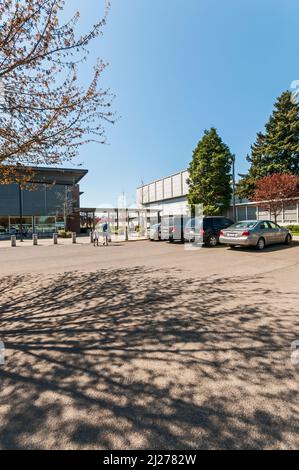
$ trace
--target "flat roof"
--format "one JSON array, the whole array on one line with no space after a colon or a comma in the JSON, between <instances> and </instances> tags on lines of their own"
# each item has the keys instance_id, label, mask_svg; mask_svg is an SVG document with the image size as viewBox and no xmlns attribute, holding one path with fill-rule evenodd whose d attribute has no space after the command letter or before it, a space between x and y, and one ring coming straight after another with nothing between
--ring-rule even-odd
<instances>
[{"instance_id":1,"label":"flat roof","mask_svg":"<svg viewBox=\"0 0 299 470\"><path fill-rule=\"evenodd\" d=\"M15 167L21 176L22 171L30 173L32 170L32 177L29 178L29 182L39 184L48 184L71 185L76 184L88 173L88 169L66 168L52 167L24 166L22 170L22 166L18 166L20 167Z\"/></svg>"},{"instance_id":2,"label":"flat roof","mask_svg":"<svg viewBox=\"0 0 299 470\"><path fill-rule=\"evenodd\" d=\"M175 176L183 173L188 172L188 169L184 169L171 174L167 176L156 179L148 183L144 183L143 185L137 187L136 190L140 189L155 183L161 181Z\"/></svg>"}]
</instances>

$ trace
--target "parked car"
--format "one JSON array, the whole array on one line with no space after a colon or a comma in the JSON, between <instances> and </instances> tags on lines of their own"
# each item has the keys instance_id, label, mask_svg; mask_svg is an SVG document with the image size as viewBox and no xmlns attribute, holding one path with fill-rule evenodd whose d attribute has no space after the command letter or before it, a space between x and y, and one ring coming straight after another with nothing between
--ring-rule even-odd
<instances>
[{"instance_id":1,"label":"parked car","mask_svg":"<svg viewBox=\"0 0 299 470\"><path fill-rule=\"evenodd\" d=\"M292 240L292 235L288 229L268 220L254 220L250 221L241 221L234 224L226 229L221 231L220 236L220 243L233 247L237 245L246 246L253 246L260 250L264 249L266 245L281 243L290 244Z\"/></svg>"},{"instance_id":2,"label":"parked car","mask_svg":"<svg viewBox=\"0 0 299 470\"><path fill-rule=\"evenodd\" d=\"M177 215L173 216L163 216L161 223L161 240L166 240L172 243L176 241L183 242L184 240L184 228L188 219L184 216Z\"/></svg>"},{"instance_id":3,"label":"parked car","mask_svg":"<svg viewBox=\"0 0 299 470\"><path fill-rule=\"evenodd\" d=\"M150 240L154 240L156 241L161 240L161 223L157 223L157 224L152 225L149 230L149 238Z\"/></svg>"},{"instance_id":4,"label":"parked car","mask_svg":"<svg viewBox=\"0 0 299 470\"><path fill-rule=\"evenodd\" d=\"M187 242L201 242L209 247L215 247L218 243L221 229L226 228L233 224L232 220L225 217L217 216L207 216L202 219L198 218L191 218L187 223L184 230L184 240Z\"/></svg>"}]
</instances>

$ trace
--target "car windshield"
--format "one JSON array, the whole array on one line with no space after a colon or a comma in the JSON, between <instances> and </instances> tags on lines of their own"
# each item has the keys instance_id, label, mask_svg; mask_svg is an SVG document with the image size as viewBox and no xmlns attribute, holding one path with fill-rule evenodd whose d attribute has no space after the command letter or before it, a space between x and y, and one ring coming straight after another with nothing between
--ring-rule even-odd
<instances>
[{"instance_id":1,"label":"car windshield","mask_svg":"<svg viewBox=\"0 0 299 470\"><path fill-rule=\"evenodd\" d=\"M257 223L257 221L240 221L242 222L238 222L230 226L229 229L250 229L255 227Z\"/></svg>"}]
</instances>

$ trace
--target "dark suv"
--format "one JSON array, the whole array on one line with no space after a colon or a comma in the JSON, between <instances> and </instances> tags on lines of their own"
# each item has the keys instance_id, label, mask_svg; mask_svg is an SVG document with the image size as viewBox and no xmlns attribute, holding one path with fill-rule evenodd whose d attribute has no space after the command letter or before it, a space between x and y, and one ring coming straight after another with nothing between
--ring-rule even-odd
<instances>
[{"instance_id":1,"label":"dark suv","mask_svg":"<svg viewBox=\"0 0 299 470\"><path fill-rule=\"evenodd\" d=\"M202 243L209 247L213 247L218 244L219 240L220 231L231 226L234 222L227 218L220 216L207 216L202 219L191 218L187 223L184 230L184 241L191 242L204 242Z\"/></svg>"}]
</instances>

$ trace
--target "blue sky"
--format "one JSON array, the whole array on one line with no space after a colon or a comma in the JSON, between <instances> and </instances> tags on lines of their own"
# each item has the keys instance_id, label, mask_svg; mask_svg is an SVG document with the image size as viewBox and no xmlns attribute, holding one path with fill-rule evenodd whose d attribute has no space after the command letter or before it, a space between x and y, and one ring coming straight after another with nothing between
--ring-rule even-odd
<instances>
[{"instance_id":1,"label":"blue sky","mask_svg":"<svg viewBox=\"0 0 299 470\"><path fill-rule=\"evenodd\" d=\"M299 14L299 2L287 0L112 0L112 7L104 35L91 44L91 60L97 56L110 63L102 79L102 86L111 88L116 96L113 106L120 118L114 126L106 125L109 146L92 144L80 149L79 161L90 171L81 184L84 194L81 201L81 206L99 206L106 203L115 204L120 193L126 191L129 204L134 202L136 186L188 167L193 151L205 128L215 126L223 139L236 155L238 172L245 172L247 167L246 157L258 131L262 130L272 110L275 99L284 90L289 88L292 81L299 78L298 38ZM97 14L103 11L104 0L68 0L66 14L76 7L81 10L81 28L88 28ZM89 68L85 67L81 74L82 81L88 80Z\"/></svg>"}]
</instances>

